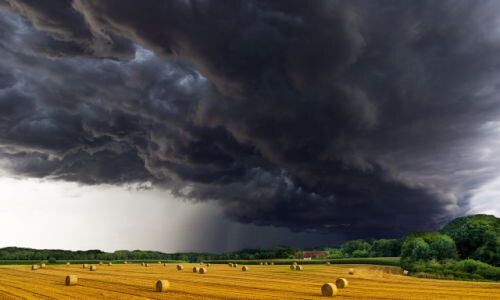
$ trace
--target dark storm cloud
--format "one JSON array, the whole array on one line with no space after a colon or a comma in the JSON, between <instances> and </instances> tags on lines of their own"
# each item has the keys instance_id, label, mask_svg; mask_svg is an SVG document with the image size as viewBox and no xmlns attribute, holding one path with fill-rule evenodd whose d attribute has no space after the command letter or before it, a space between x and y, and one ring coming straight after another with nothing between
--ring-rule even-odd
<instances>
[{"instance_id":1,"label":"dark storm cloud","mask_svg":"<svg viewBox=\"0 0 500 300\"><path fill-rule=\"evenodd\" d=\"M391 1L104 1L8 1L0 16L0 149L3 167L20 174L94 184L150 181L173 191L175 195L199 201L217 201L229 217L242 222L320 232L344 232L351 236L396 236L411 230L430 230L467 208L470 191L496 177L497 161L481 159L481 151L487 148L490 131L484 129L499 117L497 94L500 36L497 23L500 6L494 1L423 1L413 2Z\"/></svg>"},{"instance_id":2,"label":"dark storm cloud","mask_svg":"<svg viewBox=\"0 0 500 300\"><path fill-rule=\"evenodd\" d=\"M37 32L21 30L14 32L12 38L22 38L24 43L20 46L30 51L41 53L54 57L81 55L99 57L111 57L124 59L132 58L134 54L134 50L132 42L120 36L94 28L90 28L81 14L74 9L71 1L64 1L56 2L48 0L40 0L16 1L4 0L10 5L9 9L25 16L37 30ZM11 40L9 42L13 45L17 44Z\"/></svg>"}]
</instances>

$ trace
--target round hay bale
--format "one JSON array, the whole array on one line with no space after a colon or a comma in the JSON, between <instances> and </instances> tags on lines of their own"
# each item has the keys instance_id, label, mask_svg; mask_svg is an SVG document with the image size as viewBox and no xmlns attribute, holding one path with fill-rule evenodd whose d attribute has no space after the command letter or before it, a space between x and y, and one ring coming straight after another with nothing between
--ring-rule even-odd
<instances>
[{"instance_id":1,"label":"round hay bale","mask_svg":"<svg viewBox=\"0 0 500 300\"><path fill-rule=\"evenodd\" d=\"M296 266L297 264L297 262L293 262L293 265Z\"/></svg>"},{"instance_id":2,"label":"round hay bale","mask_svg":"<svg viewBox=\"0 0 500 300\"><path fill-rule=\"evenodd\" d=\"M96 271L97 269L98 268L94 265L91 265L90 267L90 271Z\"/></svg>"},{"instance_id":3,"label":"round hay bale","mask_svg":"<svg viewBox=\"0 0 500 300\"><path fill-rule=\"evenodd\" d=\"M197 273L201 270L200 269L199 267L193 267L193 273Z\"/></svg>"},{"instance_id":4,"label":"round hay bale","mask_svg":"<svg viewBox=\"0 0 500 300\"><path fill-rule=\"evenodd\" d=\"M292 270L295 270L295 265L291 264L293 265L290 265L290 269Z\"/></svg>"},{"instance_id":5,"label":"round hay bale","mask_svg":"<svg viewBox=\"0 0 500 300\"><path fill-rule=\"evenodd\" d=\"M112 266L112 262L110 262L109 261L108 266Z\"/></svg>"},{"instance_id":6,"label":"round hay bale","mask_svg":"<svg viewBox=\"0 0 500 300\"><path fill-rule=\"evenodd\" d=\"M337 288L344 288L348 287L348 283L347 279L343 278L338 278L335 283Z\"/></svg>"},{"instance_id":7,"label":"round hay bale","mask_svg":"<svg viewBox=\"0 0 500 300\"><path fill-rule=\"evenodd\" d=\"M268 262L265 262L264 265L268 265Z\"/></svg>"},{"instance_id":8,"label":"round hay bale","mask_svg":"<svg viewBox=\"0 0 500 300\"><path fill-rule=\"evenodd\" d=\"M247 271L248 269L248 267L247 266L243 266L242 269L242 271Z\"/></svg>"},{"instance_id":9,"label":"round hay bale","mask_svg":"<svg viewBox=\"0 0 500 300\"><path fill-rule=\"evenodd\" d=\"M274 265L274 262L271 262L270 265Z\"/></svg>"},{"instance_id":10,"label":"round hay bale","mask_svg":"<svg viewBox=\"0 0 500 300\"><path fill-rule=\"evenodd\" d=\"M146 262L145 267L149 267L149 264L147 263Z\"/></svg>"},{"instance_id":11,"label":"round hay bale","mask_svg":"<svg viewBox=\"0 0 500 300\"><path fill-rule=\"evenodd\" d=\"M143 262L142 261L141 266L145 266L145 263Z\"/></svg>"},{"instance_id":12,"label":"round hay bale","mask_svg":"<svg viewBox=\"0 0 500 300\"><path fill-rule=\"evenodd\" d=\"M89 265L88 264L84 264L81 266L85 269L89 267Z\"/></svg>"},{"instance_id":13,"label":"round hay bale","mask_svg":"<svg viewBox=\"0 0 500 300\"><path fill-rule=\"evenodd\" d=\"M67 262L66 265L69 266L70 264L70 262Z\"/></svg>"},{"instance_id":14,"label":"round hay bale","mask_svg":"<svg viewBox=\"0 0 500 300\"><path fill-rule=\"evenodd\" d=\"M206 265L207 267L211 267L209 266L212 264L208 263Z\"/></svg>"},{"instance_id":15,"label":"round hay bale","mask_svg":"<svg viewBox=\"0 0 500 300\"><path fill-rule=\"evenodd\" d=\"M100 260L99 265L103 265L103 262L101 261Z\"/></svg>"},{"instance_id":16,"label":"round hay bale","mask_svg":"<svg viewBox=\"0 0 500 300\"><path fill-rule=\"evenodd\" d=\"M183 270L183 266L178 264L177 266L177 270L180 270L178 271Z\"/></svg>"},{"instance_id":17,"label":"round hay bale","mask_svg":"<svg viewBox=\"0 0 500 300\"><path fill-rule=\"evenodd\" d=\"M167 265L167 263L162 264L164 265L165 268Z\"/></svg>"},{"instance_id":18,"label":"round hay bale","mask_svg":"<svg viewBox=\"0 0 500 300\"><path fill-rule=\"evenodd\" d=\"M263 265L263 262L260 262L259 265Z\"/></svg>"},{"instance_id":19,"label":"round hay bale","mask_svg":"<svg viewBox=\"0 0 500 300\"><path fill-rule=\"evenodd\" d=\"M303 269L303 266L301 265L296 265L295 268L295 270L300 271L304 270Z\"/></svg>"},{"instance_id":20,"label":"round hay bale","mask_svg":"<svg viewBox=\"0 0 500 300\"><path fill-rule=\"evenodd\" d=\"M203 261L202 262L201 260L200 265L203 265Z\"/></svg>"},{"instance_id":21,"label":"round hay bale","mask_svg":"<svg viewBox=\"0 0 500 300\"><path fill-rule=\"evenodd\" d=\"M403 275L407 276L408 274L408 270L404 270L403 273Z\"/></svg>"},{"instance_id":22,"label":"round hay bale","mask_svg":"<svg viewBox=\"0 0 500 300\"><path fill-rule=\"evenodd\" d=\"M330 264L329 260L327 263L326 261L326 265L330 265Z\"/></svg>"},{"instance_id":23,"label":"round hay bale","mask_svg":"<svg viewBox=\"0 0 500 300\"><path fill-rule=\"evenodd\" d=\"M47 267L46 266L45 264L41 264L40 267L41 268L43 269Z\"/></svg>"},{"instance_id":24,"label":"round hay bale","mask_svg":"<svg viewBox=\"0 0 500 300\"><path fill-rule=\"evenodd\" d=\"M77 275L67 275L65 281L65 285L69 286L72 285L76 285L78 283L78 279Z\"/></svg>"},{"instance_id":25,"label":"round hay bale","mask_svg":"<svg viewBox=\"0 0 500 300\"><path fill-rule=\"evenodd\" d=\"M231 267L234 265L232 263L228 263L228 266Z\"/></svg>"},{"instance_id":26,"label":"round hay bale","mask_svg":"<svg viewBox=\"0 0 500 300\"><path fill-rule=\"evenodd\" d=\"M239 264L233 264L233 266L235 269L238 265Z\"/></svg>"},{"instance_id":27,"label":"round hay bale","mask_svg":"<svg viewBox=\"0 0 500 300\"><path fill-rule=\"evenodd\" d=\"M158 260L158 264L161 264L163 262L159 261Z\"/></svg>"},{"instance_id":28,"label":"round hay bale","mask_svg":"<svg viewBox=\"0 0 500 300\"><path fill-rule=\"evenodd\" d=\"M124 264L127 264L129 262L125 261L124 260Z\"/></svg>"},{"instance_id":29,"label":"round hay bale","mask_svg":"<svg viewBox=\"0 0 500 300\"><path fill-rule=\"evenodd\" d=\"M350 268L349 270L349 274L352 275L354 274L354 269Z\"/></svg>"},{"instance_id":30,"label":"round hay bale","mask_svg":"<svg viewBox=\"0 0 500 300\"><path fill-rule=\"evenodd\" d=\"M199 271L200 274L206 274L208 270L209 269L204 268L200 268Z\"/></svg>"},{"instance_id":31,"label":"round hay bale","mask_svg":"<svg viewBox=\"0 0 500 300\"><path fill-rule=\"evenodd\" d=\"M337 293L337 288L334 284L330 283L325 283L321 288L322 295L326 297L331 297L336 295Z\"/></svg>"},{"instance_id":32,"label":"round hay bale","mask_svg":"<svg viewBox=\"0 0 500 300\"><path fill-rule=\"evenodd\" d=\"M168 280L158 280L156 283L155 288L156 292L168 292L168 290L170 286L170 284Z\"/></svg>"},{"instance_id":33,"label":"round hay bale","mask_svg":"<svg viewBox=\"0 0 500 300\"><path fill-rule=\"evenodd\" d=\"M40 268L39 267L38 265L32 265L32 270L36 270Z\"/></svg>"}]
</instances>

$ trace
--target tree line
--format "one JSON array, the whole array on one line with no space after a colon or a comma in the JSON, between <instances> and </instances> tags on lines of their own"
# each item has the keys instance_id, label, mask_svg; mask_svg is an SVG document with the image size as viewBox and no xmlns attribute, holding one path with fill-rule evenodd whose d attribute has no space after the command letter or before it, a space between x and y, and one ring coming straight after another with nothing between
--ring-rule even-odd
<instances>
[{"instance_id":1,"label":"tree line","mask_svg":"<svg viewBox=\"0 0 500 300\"><path fill-rule=\"evenodd\" d=\"M302 258L302 249L283 246L269 248L245 249L233 252L219 254L207 253L166 253L155 251L133 250L134 251L122 250L111 252L106 252L99 250L76 251L64 250L37 249L13 247L0 248L0 260L97 260L146 260L150 259L169 260L177 260L194 262L198 262L204 260L220 260L233 259L237 260L262 259Z\"/></svg>"},{"instance_id":2,"label":"tree line","mask_svg":"<svg viewBox=\"0 0 500 300\"><path fill-rule=\"evenodd\" d=\"M329 252L320 258L328 259L376 257L401 257L401 267L421 277L455 278L466 279L483 279L500 280L500 219L490 215L476 215L466 217L456 218L436 233L420 232L414 232L398 239L363 239L347 241L337 246L316 247L304 250L325 250ZM237 251L219 254L209 253L166 253L155 251L133 250L135 251L121 250L110 253L99 250L78 251L60 250L42 250L26 248L9 247L0 249L0 260L143 260L152 259L197 262L205 260L243 260L266 259L302 259L302 249L284 246L269 248L245 249Z\"/></svg>"}]
</instances>

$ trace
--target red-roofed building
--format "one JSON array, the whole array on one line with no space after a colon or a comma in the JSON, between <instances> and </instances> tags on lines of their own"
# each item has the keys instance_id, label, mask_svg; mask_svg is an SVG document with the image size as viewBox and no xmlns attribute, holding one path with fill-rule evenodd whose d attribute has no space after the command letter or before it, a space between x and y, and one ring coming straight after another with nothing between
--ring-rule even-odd
<instances>
[{"instance_id":1,"label":"red-roofed building","mask_svg":"<svg viewBox=\"0 0 500 300\"><path fill-rule=\"evenodd\" d=\"M306 259L319 258L322 256L326 256L330 253L327 251L303 251L303 258Z\"/></svg>"}]
</instances>

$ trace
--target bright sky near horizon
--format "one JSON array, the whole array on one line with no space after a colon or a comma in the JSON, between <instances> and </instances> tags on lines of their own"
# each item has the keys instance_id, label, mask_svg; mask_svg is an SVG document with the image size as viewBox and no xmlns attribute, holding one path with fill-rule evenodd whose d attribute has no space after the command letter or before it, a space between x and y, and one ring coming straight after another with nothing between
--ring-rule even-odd
<instances>
[{"instance_id":1,"label":"bright sky near horizon","mask_svg":"<svg viewBox=\"0 0 500 300\"><path fill-rule=\"evenodd\" d=\"M176 199L167 191L156 189L137 189L137 186L116 186L110 185L88 186L71 183L35 179L0 177L0 224L1 232L0 247L12 246L45 249L59 249L78 250L99 249L106 251L143 249L141 250L155 250L172 253L197 251L220 252L237 250L246 247L283 245L306 246L316 243L320 245L338 241L330 236L320 234L294 233L287 229L267 226L260 227L233 222L225 219L219 207L210 203L194 203Z\"/></svg>"}]
</instances>

